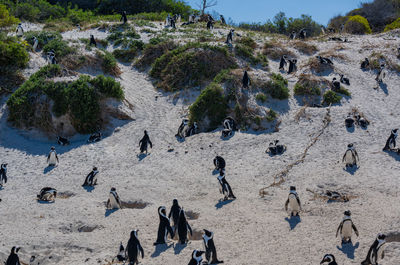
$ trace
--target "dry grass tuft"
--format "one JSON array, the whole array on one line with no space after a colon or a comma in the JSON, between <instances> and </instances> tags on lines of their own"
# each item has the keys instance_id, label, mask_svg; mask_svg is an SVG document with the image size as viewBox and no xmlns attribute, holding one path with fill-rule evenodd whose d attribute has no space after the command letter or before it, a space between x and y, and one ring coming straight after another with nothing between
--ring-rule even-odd
<instances>
[{"instance_id":1,"label":"dry grass tuft","mask_svg":"<svg viewBox=\"0 0 400 265\"><path fill-rule=\"evenodd\" d=\"M318 48L314 45L306 43L308 42L300 41L296 41L292 43L295 49L296 49L300 52L307 55L311 55L315 54L318 50Z\"/></svg>"},{"instance_id":2,"label":"dry grass tuft","mask_svg":"<svg viewBox=\"0 0 400 265\"><path fill-rule=\"evenodd\" d=\"M265 43L263 49L263 54L267 56L270 59L274 60L278 60L284 55L288 56L289 57L295 57L295 54L291 51L284 47L283 44L275 40L271 40L271 41Z\"/></svg>"}]
</instances>

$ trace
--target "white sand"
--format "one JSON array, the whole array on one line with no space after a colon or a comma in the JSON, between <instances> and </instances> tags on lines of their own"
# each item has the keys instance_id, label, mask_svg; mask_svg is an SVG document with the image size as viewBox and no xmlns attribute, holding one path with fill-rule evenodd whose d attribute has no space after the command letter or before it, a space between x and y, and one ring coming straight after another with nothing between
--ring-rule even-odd
<instances>
[{"instance_id":1,"label":"white sand","mask_svg":"<svg viewBox=\"0 0 400 265\"><path fill-rule=\"evenodd\" d=\"M95 144L85 144L86 136L76 136L69 147L56 146L61 164L50 172L46 171L46 154L55 141L27 137L28 133L13 129L6 123L5 98L1 100L0 121L0 163L7 162L9 181L0 193L0 261L6 259L12 246L19 244L21 260L28 263L30 255L36 255L41 264L107 264L117 253L120 241L126 243L132 229L140 229L139 237L146 254L142 264L187 264L193 249L203 249L203 241L192 241L183 249L179 244L161 252L152 245L156 238L158 223L157 207L163 205L170 207L175 197L185 209L200 213L199 219L189 221L193 229L200 230L204 228L214 231L219 258L229 265L282 264L318 264L326 253L333 253L340 265L360 264L378 232L400 231L399 157L393 157L381 151L391 130L399 126L400 79L398 74L391 73L386 77L387 91L374 89L374 74L359 70L359 62L374 51L361 48L367 44L375 45L374 50L387 51L397 49L400 40L384 40L388 35L362 37L350 37L352 43L342 44L346 49L341 52L349 57L348 61L334 61L337 72L343 72L350 78L352 98L342 100L342 104L331 108L332 122L308 153L304 163L295 166L288 174L286 182L280 187L268 189L269 195L263 198L259 197L259 189L272 183L274 175L298 158L315 135L321 128L326 109L306 109L307 119L303 117L298 124L294 118L301 106L294 97L284 101L269 100L266 104L278 110L282 121L279 132L272 134L249 132L236 133L228 142L220 139L220 131L196 135L181 143L174 137L187 105L167 94L157 92L146 75L120 64L123 73L120 80L124 87L126 97L135 107L135 120L121 127L120 131ZM340 252L340 239L334 235L346 209L352 210L354 222L360 233L360 238L353 237L354 256ZM226 173L237 199L225 205L217 201L223 197L219 193L216 175L212 174L212 159L216 154L224 156L227 163ZM305 210L301 214L301 222L291 231L284 207L290 185L296 185ZM123 201L142 201L150 203L145 209L122 209L105 216L105 202L111 187L115 187ZM329 189L350 192L358 197L347 203L328 203L314 199L306 189L316 189L321 185ZM344 118L354 105L358 107L372 123L367 130L356 128L354 132L348 132L344 126ZM349 142L354 142L361 159L360 168L353 174L346 172L340 161ZM55 204L40 204L34 199L43 186L55 187L59 192L73 191L74 196L67 199L57 198ZM146 128L155 146L150 155L138 160L138 142ZM400 243L389 243L383 265L400 265ZM98 186L90 193L80 186L93 166L99 167ZM264 153L270 141L278 139L289 148L284 155L271 158ZM337 45L335 42L314 42L322 52ZM78 232L82 226L98 226L93 232ZM301 65L309 59L298 53L300 65L297 75L302 72ZM297 78L289 75L289 86L292 90ZM276 73L277 62L270 62L270 68ZM63 36L87 37L67 33ZM393 50L391 59L398 61ZM174 148L174 152L166 152L170 148Z\"/></svg>"}]
</instances>

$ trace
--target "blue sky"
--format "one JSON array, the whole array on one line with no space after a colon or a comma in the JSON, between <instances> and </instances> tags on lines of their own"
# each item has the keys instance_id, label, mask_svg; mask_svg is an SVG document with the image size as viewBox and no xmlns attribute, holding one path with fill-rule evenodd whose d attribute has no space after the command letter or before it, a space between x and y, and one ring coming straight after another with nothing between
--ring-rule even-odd
<instances>
[{"instance_id":1,"label":"blue sky","mask_svg":"<svg viewBox=\"0 0 400 265\"><path fill-rule=\"evenodd\" d=\"M301 14L311 15L316 22L325 25L328 23L329 19L336 15L345 13L353 9L358 8L361 2L370 2L366 0L286 0L218 0L218 5L207 10L210 12L214 10L224 15L227 20L230 16L235 23L242 22L264 22L268 19L272 19L275 15L277 13L281 11L285 12L287 17L300 17ZM196 4L201 0L184 0L194 8L198 8Z\"/></svg>"}]
</instances>

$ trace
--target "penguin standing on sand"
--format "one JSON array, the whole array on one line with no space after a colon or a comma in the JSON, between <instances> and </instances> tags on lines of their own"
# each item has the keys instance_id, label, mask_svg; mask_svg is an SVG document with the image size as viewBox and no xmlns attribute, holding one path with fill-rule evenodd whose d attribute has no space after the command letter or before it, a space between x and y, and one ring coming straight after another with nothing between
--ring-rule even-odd
<instances>
[{"instance_id":1,"label":"penguin standing on sand","mask_svg":"<svg viewBox=\"0 0 400 265\"><path fill-rule=\"evenodd\" d=\"M14 246L13 248L12 246L11 252L5 264L6 265L21 265L17 252L18 253L20 249L20 247L18 247Z\"/></svg>"},{"instance_id":2,"label":"penguin standing on sand","mask_svg":"<svg viewBox=\"0 0 400 265\"><path fill-rule=\"evenodd\" d=\"M20 22L17 27L16 32L17 37L22 37L24 33L24 28L23 30L22 25Z\"/></svg>"},{"instance_id":3,"label":"penguin standing on sand","mask_svg":"<svg viewBox=\"0 0 400 265\"><path fill-rule=\"evenodd\" d=\"M385 69L385 65L383 64L381 64L380 69L379 69L375 80L379 83L377 84L381 84L383 82L383 78L385 78L386 74Z\"/></svg>"},{"instance_id":4,"label":"penguin standing on sand","mask_svg":"<svg viewBox=\"0 0 400 265\"><path fill-rule=\"evenodd\" d=\"M220 170L225 170L226 163L225 162L224 158L223 158L220 156L216 156L213 161L213 162L215 166L215 170L222 171Z\"/></svg>"},{"instance_id":5,"label":"penguin standing on sand","mask_svg":"<svg viewBox=\"0 0 400 265\"><path fill-rule=\"evenodd\" d=\"M287 64L287 56L285 55L283 55L280 60L279 69L280 70L284 70L282 71L286 70L284 69Z\"/></svg>"},{"instance_id":6,"label":"penguin standing on sand","mask_svg":"<svg viewBox=\"0 0 400 265\"><path fill-rule=\"evenodd\" d=\"M344 213L344 217L337 230L336 236L336 238L340 232L342 239L342 243L348 243L352 242L351 239L353 229L358 238L359 234L359 233L351 218L351 212L349 211L345 211Z\"/></svg>"},{"instance_id":7,"label":"penguin standing on sand","mask_svg":"<svg viewBox=\"0 0 400 265\"><path fill-rule=\"evenodd\" d=\"M292 59L290 60L289 61L289 65L288 74L289 74L297 70L297 65L296 67L297 61L296 59Z\"/></svg>"},{"instance_id":8,"label":"penguin standing on sand","mask_svg":"<svg viewBox=\"0 0 400 265\"><path fill-rule=\"evenodd\" d=\"M142 260L144 257L144 251L139 241L137 233L138 233L138 230L133 230L131 233L130 238L127 244L126 250L128 259L129 259L129 264L133 265L138 264L139 264L138 258L140 253L141 255Z\"/></svg>"},{"instance_id":9,"label":"penguin standing on sand","mask_svg":"<svg viewBox=\"0 0 400 265\"><path fill-rule=\"evenodd\" d=\"M176 232L178 228L178 222L181 209L181 208L178 203L178 201L179 200L175 199L173 200L173 204L170 210L168 217L170 220L172 216L173 226L174 233L176 233Z\"/></svg>"},{"instance_id":10,"label":"penguin standing on sand","mask_svg":"<svg viewBox=\"0 0 400 265\"><path fill-rule=\"evenodd\" d=\"M350 113L345 120L345 126L348 128L350 128L354 126L355 121L351 115Z\"/></svg>"},{"instance_id":11,"label":"penguin standing on sand","mask_svg":"<svg viewBox=\"0 0 400 265\"><path fill-rule=\"evenodd\" d=\"M340 91L341 87L341 85L339 81L338 82L336 78L333 78L332 83L332 90L337 92Z\"/></svg>"},{"instance_id":12,"label":"penguin standing on sand","mask_svg":"<svg viewBox=\"0 0 400 265\"><path fill-rule=\"evenodd\" d=\"M223 170L220 170L220 173L218 177L217 178L219 182L220 186L220 191L224 196L224 201L228 200L228 198L235 199L236 199L235 195L234 195L230 185L227 181L225 177L225 174Z\"/></svg>"},{"instance_id":13,"label":"penguin standing on sand","mask_svg":"<svg viewBox=\"0 0 400 265\"><path fill-rule=\"evenodd\" d=\"M180 244L186 244L188 241L188 234L189 232L192 237L193 234L191 226L188 223L186 219L185 213L183 209L181 209L180 212L178 222L178 230L179 240Z\"/></svg>"},{"instance_id":14,"label":"penguin standing on sand","mask_svg":"<svg viewBox=\"0 0 400 265\"><path fill-rule=\"evenodd\" d=\"M230 43L231 45L233 41L234 29L231 29L228 34L227 37L226 43L229 45Z\"/></svg>"},{"instance_id":15,"label":"penguin standing on sand","mask_svg":"<svg viewBox=\"0 0 400 265\"><path fill-rule=\"evenodd\" d=\"M359 161L359 157L357 152L355 149L353 144L349 144L347 149L343 157L342 162L344 162L346 163L346 167L350 167L357 166L357 161Z\"/></svg>"},{"instance_id":16,"label":"penguin standing on sand","mask_svg":"<svg viewBox=\"0 0 400 265\"><path fill-rule=\"evenodd\" d=\"M94 35L90 35L90 39L89 46L94 45L96 47L97 47L97 43L94 37Z\"/></svg>"},{"instance_id":17,"label":"penguin standing on sand","mask_svg":"<svg viewBox=\"0 0 400 265\"><path fill-rule=\"evenodd\" d=\"M385 147L384 146L383 151L388 150L394 149L396 146L396 141L398 134L398 129L393 129L395 130L392 130L390 135L388 139L387 140Z\"/></svg>"},{"instance_id":18,"label":"penguin standing on sand","mask_svg":"<svg viewBox=\"0 0 400 265\"><path fill-rule=\"evenodd\" d=\"M112 187L109 194L109 199L107 201L106 205L107 209L121 209L121 201L118 194L117 193L115 188L113 187Z\"/></svg>"},{"instance_id":19,"label":"penguin standing on sand","mask_svg":"<svg viewBox=\"0 0 400 265\"><path fill-rule=\"evenodd\" d=\"M33 39L33 44L34 42L33 47L33 51L37 51L36 50L38 46L39 42L37 38L37 37L34 36Z\"/></svg>"},{"instance_id":20,"label":"penguin standing on sand","mask_svg":"<svg viewBox=\"0 0 400 265\"><path fill-rule=\"evenodd\" d=\"M187 264L190 265L201 265L202 263L202 256L204 253L204 251L194 250L192 253L192 257L189 263Z\"/></svg>"},{"instance_id":21,"label":"penguin standing on sand","mask_svg":"<svg viewBox=\"0 0 400 265\"><path fill-rule=\"evenodd\" d=\"M338 265L335 259L334 255L330 254L326 254L320 264L326 264L327 262L327 265Z\"/></svg>"},{"instance_id":22,"label":"penguin standing on sand","mask_svg":"<svg viewBox=\"0 0 400 265\"><path fill-rule=\"evenodd\" d=\"M140 140L139 144L140 148L140 153L142 153L146 152L147 155L148 151L148 145L150 145L151 149L153 145L146 130L145 129L144 134L143 138Z\"/></svg>"},{"instance_id":23,"label":"penguin standing on sand","mask_svg":"<svg viewBox=\"0 0 400 265\"><path fill-rule=\"evenodd\" d=\"M349 86L350 86L350 82L349 78L344 77L344 75L343 74L339 74L340 76L340 82Z\"/></svg>"},{"instance_id":24,"label":"penguin standing on sand","mask_svg":"<svg viewBox=\"0 0 400 265\"><path fill-rule=\"evenodd\" d=\"M289 37L290 40L294 40L296 37L296 32L294 31L293 30Z\"/></svg>"},{"instance_id":25,"label":"penguin standing on sand","mask_svg":"<svg viewBox=\"0 0 400 265\"><path fill-rule=\"evenodd\" d=\"M93 167L93 169L87 176L83 185L81 186L93 186L97 185L97 175L99 172L97 169L97 167Z\"/></svg>"},{"instance_id":26,"label":"penguin standing on sand","mask_svg":"<svg viewBox=\"0 0 400 265\"><path fill-rule=\"evenodd\" d=\"M170 234L171 238L174 238L174 232L170 225L170 221L168 217L166 215L166 209L163 205L158 208L158 212L160 220L158 231L157 239L154 245L165 244L167 239L168 233Z\"/></svg>"},{"instance_id":27,"label":"penguin standing on sand","mask_svg":"<svg viewBox=\"0 0 400 265\"><path fill-rule=\"evenodd\" d=\"M120 21L123 21L123 24L126 24L128 20L127 18L126 11L123 11L122 14Z\"/></svg>"},{"instance_id":28,"label":"penguin standing on sand","mask_svg":"<svg viewBox=\"0 0 400 265\"><path fill-rule=\"evenodd\" d=\"M299 34L299 38L301 39L305 39L307 37L307 33L305 29L302 29Z\"/></svg>"},{"instance_id":29,"label":"penguin standing on sand","mask_svg":"<svg viewBox=\"0 0 400 265\"><path fill-rule=\"evenodd\" d=\"M177 136L181 136L179 137L184 138L185 134L184 136L184 131L185 127L189 124L189 120L187 119L183 119L180 126L179 125L178 131L176 135Z\"/></svg>"},{"instance_id":30,"label":"penguin standing on sand","mask_svg":"<svg viewBox=\"0 0 400 265\"><path fill-rule=\"evenodd\" d=\"M190 127L186 133L186 135L184 136L189 137L195 135L197 133L198 127L197 122L194 122Z\"/></svg>"},{"instance_id":31,"label":"penguin standing on sand","mask_svg":"<svg viewBox=\"0 0 400 265\"><path fill-rule=\"evenodd\" d=\"M290 192L288 196L288 198L285 204L285 210L288 211L288 206L290 206L291 212L291 216L299 216L299 213L302 209L300 200L296 190L296 188L295 186L291 186L290 188Z\"/></svg>"},{"instance_id":32,"label":"penguin standing on sand","mask_svg":"<svg viewBox=\"0 0 400 265\"><path fill-rule=\"evenodd\" d=\"M223 15L220 15L220 19L222 24L225 25L226 25L226 23L225 19Z\"/></svg>"},{"instance_id":33,"label":"penguin standing on sand","mask_svg":"<svg viewBox=\"0 0 400 265\"><path fill-rule=\"evenodd\" d=\"M248 74L247 71L245 71L242 79L243 88L249 88L250 83L250 79Z\"/></svg>"},{"instance_id":34,"label":"penguin standing on sand","mask_svg":"<svg viewBox=\"0 0 400 265\"><path fill-rule=\"evenodd\" d=\"M210 30L214 29L214 23L213 25L214 22L210 20L207 22L207 29Z\"/></svg>"},{"instance_id":35,"label":"penguin standing on sand","mask_svg":"<svg viewBox=\"0 0 400 265\"><path fill-rule=\"evenodd\" d=\"M223 261L219 261L217 257L216 247L215 246L213 238L214 234L214 233L205 229L204 228L203 243L204 241L205 251L205 256L208 263L209 264L217 264L224 263Z\"/></svg>"},{"instance_id":36,"label":"penguin standing on sand","mask_svg":"<svg viewBox=\"0 0 400 265\"><path fill-rule=\"evenodd\" d=\"M366 259L360 264L365 265L371 265L369 264L377 265L380 260L384 258L384 252L386 240L386 235L382 234L378 234L377 238L376 239L368 251Z\"/></svg>"},{"instance_id":37,"label":"penguin standing on sand","mask_svg":"<svg viewBox=\"0 0 400 265\"><path fill-rule=\"evenodd\" d=\"M59 164L59 159L55 149L55 147L51 147L51 149L48 155L47 160L48 166L55 166L58 162Z\"/></svg>"},{"instance_id":38,"label":"penguin standing on sand","mask_svg":"<svg viewBox=\"0 0 400 265\"><path fill-rule=\"evenodd\" d=\"M5 184L7 183L7 165L9 164L1 164L0 169L0 187L1 187Z\"/></svg>"},{"instance_id":39,"label":"penguin standing on sand","mask_svg":"<svg viewBox=\"0 0 400 265\"><path fill-rule=\"evenodd\" d=\"M369 59L367 58L365 58L363 62L362 60L361 66L361 70L362 68L363 70L367 68L368 66L369 68L370 62L369 64Z\"/></svg>"}]
</instances>

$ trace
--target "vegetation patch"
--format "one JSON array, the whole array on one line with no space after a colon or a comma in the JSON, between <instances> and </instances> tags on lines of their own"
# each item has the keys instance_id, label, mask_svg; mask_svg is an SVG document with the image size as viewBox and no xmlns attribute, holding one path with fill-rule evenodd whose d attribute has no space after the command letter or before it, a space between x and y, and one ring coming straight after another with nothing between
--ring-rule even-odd
<instances>
[{"instance_id":1,"label":"vegetation patch","mask_svg":"<svg viewBox=\"0 0 400 265\"><path fill-rule=\"evenodd\" d=\"M347 33L354 34L361 34L359 35L367 34L371 34L372 32L371 28L367 19L359 15L349 17L344 27L344 29Z\"/></svg>"},{"instance_id":2,"label":"vegetation patch","mask_svg":"<svg viewBox=\"0 0 400 265\"><path fill-rule=\"evenodd\" d=\"M274 60L278 60L284 55L288 56L289 57L295 57L294 53L284 47L283 46L283 45L275 41L269 41L264 44L263 50L263 54L267 56L270 59Z\"/></svg>"},{"instance_id":3,"label":"vegetation patch","mask_svg":"<svg viewBox=\"0 0 400 265\"><path fill-rule=\"evenodd\" d=\"M341 103L340 102L343 96L341 96L335 92L331 90L329 90L325 92L323 96L323 103L328 105L333 104Z\"/></svg>"},{"instance_id":4,"label":"vegetation patch","mask_svg":"<svg viewBox=\"0 0 400 265\"><path fill-rule=\"evenodd\" d=\"M97 50L96 53L97 56L100 60L101 66L104 72L110 74L114 76L120 76L121 72L121 71L118 65L117 66L117 61L113 55L113 54L107 51L103 51Z\"/></svg>"},{"instance_id":5,"label":"vegetation patch","mask_svg":"<svg viewBox=\"0 0 400 265\"><path fill-rule=\"evenodd\" d=\"M172 41L168 40L167 41L157 38L152 38L154 39L150 39L150 44L146 45L143 51L143 55L136 61L135 65L139 70L143 70L150 66L159 58L168 52L173 50L177 48L179 46Z\"/></svg>"},{"instance_id":6,"label":"vegetation patch","mask_svg":"<svg viewBox=\"0 0 400 265\"><path fill-rule=\"evenodd\" d=\"M400 28L400 18L397 19L393 22L389 24L385 27L384 32L390 31L396 29Z\"/></svg>"},{"instance_id":7,"label":"vegetation patch","mask_svg":"<svg viewBox=\"0 0 400 265\"><path fill-rule=\"evenodd\" d=\"M295 41L293 44L294 48L298 50L300 52L307 55L311 55L315 54L318 50L318 48L314 45L306 43L308 42L300 41Z\"/></svg>"},{"instance_id":8,"label":"vegetation patch","mask_svg":"<svg viewBox=\"0 0 400 265\"><path fill-rule=\"evenodd\" d=\"M282 99L287 99L289 96L288 81L279 74L272 73L271 77L271 81L270 79L263 88L264 92L270 94L272 98L277 99L284 100Z\"/></svg>"},{"instance_id":9,"label":"vegetation patch","mask_svg":"<svg viewBox=\"0 0 400 265\"><path fill-rule=\"evenodd\" d=\"M265 103L267 100L268 99L267 95L261 92L256 95L256 100L261 101L259 102Z\"/></svg>"},{"instance_id":10,"label":"vegetation patch","mask_svg":"<svg viewBox=\"0 0 400 265\"><path fill-rule=\"evenodd\" d=\"M301 74L298 81L295 85L294 90L294 94L297 95L319 96L321 95L321 91L320 82L317 80L311 75Z\"/></svg>"}]
</instances>

